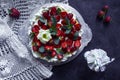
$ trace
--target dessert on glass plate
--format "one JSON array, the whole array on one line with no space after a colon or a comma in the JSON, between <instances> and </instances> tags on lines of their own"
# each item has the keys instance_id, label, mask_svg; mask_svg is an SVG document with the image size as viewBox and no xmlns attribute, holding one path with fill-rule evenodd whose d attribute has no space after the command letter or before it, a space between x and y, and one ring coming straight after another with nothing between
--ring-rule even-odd
<instances>
[{"instance_id":1,"label":"dessert on glass plate","mask_svg":"<svg viewBox=\"0 0 120 80\"><path fill-rule=\"evenodd\" d=\"M68 62L75 58L91 40L92 38L92 34L90 29L86 23L84 21L81 15L73 8L66 4L58 3L54 3L50 4L46 4L41 7L38 7L33 13L30 17L29 22L30 20L30 24L28 28L29 42L29 46L32 52L31 52L34 57L41 60L41 61L46 62L50 64L57 65Z\"/></svg>"}]
</instances>

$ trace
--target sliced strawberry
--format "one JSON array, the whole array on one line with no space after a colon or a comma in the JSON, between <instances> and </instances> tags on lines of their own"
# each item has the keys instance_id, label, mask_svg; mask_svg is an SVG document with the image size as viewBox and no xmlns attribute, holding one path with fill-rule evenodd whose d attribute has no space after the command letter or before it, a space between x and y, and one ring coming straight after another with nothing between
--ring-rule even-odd
<instances>
[{"instance_id":1,"label":"sliced strawberry","mask_svg":"<svg viewBox=\"0 0 120 80\"><path fill-rule=\"evenodd\" d=\"M56 15L57 11L56 7L51 7L50 15L51 14L52 15Z\"/></svg>"},{"instance_id":2,"label":"sliced strawberry","mask_svg":"<svg viewBox=\"0 0 120 80\"><path fill-rule=\"evenodd\" d=\"M53 50L54 48L55 47L51 46L46 45L45 48L47 50Z\"/></svg>"},{"instance_id":3,"label":"sliced strawberry","mask_svg":"<svg viewBox=\"0 0 120 80\"><path fill-rule=\"evenodd\" d=\"M55 53L57 52L53 50L51 54L52 57L55 57L57 53Z\"/></svg>"},{"instance_id":4,"label":"sliced strawberry","mask_svg":"<svg viewBox=\"0 0 120 80\"><path fill-rule=\"evenodd\" d=\"M76 20L73 19L73 17L70 21L70 23L74 25L75 23L76 25Z\"/></svg>"},{"instance_id":5,"label":"sliced strawberry","mask_svg":"<svg viewBox=\"0 0 120 80\"><path fill-rule=\"evenodd\" d=\"M57 57L60 61L63 57L63 55L62 54L58 54Z\"/></svg>"},{"instance_id":6,"label":"sliced strawberry","mask_svg":"<svg viewBox=\"0 0 120 80\"><path fill-rule=\"evenodd\" d=\"M47 30L48 28L46 25L42 25L41 27L42 29Z\"/></svg>"},{"instance_id":7,"label":"sliced strawberry","mask_svg":"<svg viewBox=\"0 0 120 80\"><path fill-rule=\"evenodd\" d=\"M68 17L67 16L67 12L63 11L65 12L61 12L60 14L62 18Z\"/></svg>"},{"instance_id":8,"label":"sliced strawberry","mask_svg":"<svg viewBox=\"0 0 120 80\"><path fill-rule=\"evenodd\" d=\"M73 52L77 50L77 48L76 47L72 47L71 50L71 52Z\"/></svg>"},{"instance_id":9,"label":"sliced strawberry","mask_svg":"<svg viewBox=\"0 0 120 80\"><path fill-rule=\"evenodd\" d=\"M36 52L37 52L39 48L36 46L32 46L33 51Z\"/></svg>"},{"instance_id":10,"label":"sliced strawberry","mask_svg":"<svg viewBox=\"0 0 120 80\"><path fill-rule=\"evenodd\" d=\"M73 43L74 42L70 39L69 39L67 40L66 41L68 46L71 47Z\"/></svg>"},{"instance_id":11,"label":"sliced strawberry","mask_svg":"<svg viewBox=\"0 0 120 80\"><path fill-rule=\"evenodd\" d=\"M39 48L41 45L41 44L40 40L37 40L36 44Z\"/></svg>"},{"instance_id":12,"label":"sliced strawberry","mask_svg":"<svg viewBox=\"0 0 120 80\"><path fill-rule=\"evenodd\" d=\"M45 24L43 23L42 23L39 19L38 21L38 25L41 26Z\"/></svg>"},{"instance_id":13,"label":"sliced strawberry","mask_svg":"<svg viewBox=\"0 0 120 80\"><path fill-rule=\"evenodd\" d=\"M55 17L57 22L61 21L60 20L60 16L58 15L56 16Z\"/></svg>"},{"instance_id":14,"label":"sliced strawberry","mask_svg":"<svg viewBox=\"0 0 120 80\"><path fill-rule=\"evenodd\" d=\"M68 19L71 20L73 18L73 14L72 13L68 13L70 14L67 14Z\"/></svg>"},{"instance_id":15,"label":"sliced strawberry","mask_svg":"<svg viewBox=\"0 0 120 80\"><path fill-rule=\"evenodd\" d=\"M70 33L69 35L68 33L68 38L71 39L73 39L74 35L75 34Z\"/></svg>"},{"instance_id":16,"label":"sliced strawberry","mask_svg":"<svg viewBox=\"0 0 120 80\"><path fill-rule=\"evenodd\" d=\"M67 48L67 42L66 41L64 42L61 43L62 48Z\"/></svg>"},{"instance_id":17,"label":"sliced strawberry","mask_svg":"<svg viewBox=\"0 0 120 80\"><path fill-rule=\"evenodd\" d=\"M32 32L37 33L38 33L40 29L38 25L34 25L34 27L32 27Z\"/></svg>"},{"instance_id":18,"label":"sliced strawberry","mask_svg":"<svg viewBox=\"0 0 120 80\"><path fill-rule=\"evenodd\" d=\"M67 25L66 20L62 20L61 23L61 24L66 25L66 23Z\"/></svg>"},{"instance_id":19,"label":"sliced strawberry","mask_svg":"<svg viewBox=\"0 0 120 80\"><path fill-rule=\"evenodd\" d=\"M62 32L61 30L57 30L57 34L55 35L60 36L61 36Z\"/></svg>"},{"instance_id":20,"label":"sliced strawberry","mask_svg":"<svg viewBox=\"0 0 120 80\"><path fill-rule=\"evenodd\" d=\"M42 14L45 19L47 19L51 16L49 16L49 11L44 11L46 12L42 12L44 13Z\"/></svg>"},{"instance_id":21,"label":"sliced strawberry","mask_svg":"<svg viewBox=\"0 0 120 80\"><path fill-rule=\"evenodd\" d=\"M33 38L33 42L39 41L38 40L36 36Z\"/></svg>"},{"instance_id":22,"label":"sliced strawberry","mask_svg":"<svg viewBox=\"0 0 120 80\"><path fill-rule=\"evenodd\" d=\"M56 28L58 29L61 28L61 24L57 23L59 24L56 24Z\"/></svg>"},{"instance_id":23,"label":"sliced strawberry","mask_svg":"<svg viewBox=\"0 0 120 80\"><path fill-rule=\"evenodd\" d=\"M75 24L74 26L75 30L79 31L81 28L81 24Z\"/></svg>"},{"instance_id":24,"label":"sliced strawberry","mask_svg":"<svg viewBox=\"0 0 120 80\"><path fill-rule=\"evenodd\" d=\"M81 45L80 40L76 40L74 43L74 47L79 48Z\"/></svg>"}]
</instances>

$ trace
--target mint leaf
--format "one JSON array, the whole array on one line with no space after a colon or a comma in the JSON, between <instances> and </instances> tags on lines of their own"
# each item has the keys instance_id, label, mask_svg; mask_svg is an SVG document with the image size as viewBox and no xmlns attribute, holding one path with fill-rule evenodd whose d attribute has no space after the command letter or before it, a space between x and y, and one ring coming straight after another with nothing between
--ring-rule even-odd
<instances>
[{"instance_id":1,"label":"mint leaf","mask_svg":"<svg viewBox=\"0 0 120 80\"><path fill-rule=\"evenodd\" d=\"M45 18L41 17L39 19L41 22L46 24L47 22L47 20Z\"/></svg>"},{"instance_id":2,"label":"mint leaf","mask_svg":"<svg viewBox=\"0 0 120 80\"><path fill-rule=\"evenodd\" d=\"M69 34L71 31L71 29L69 29L65 31L65 34Z\"/></svg>"},{"instance_id":3,"label":"mint leaf","mask_svg":"<svg viewBox=\"0 0 120 80\"><path fill-rule=\"evenodd\" d=\"M43 53L45 51L44 46L42 46L39 48L39 52Z\"/></svg>"},{"instance_id":4,"label":"mint leaf","mask_svg":"<svg viewBox=\"0 0 120 80\"><path fill-rule=\"evenodd\" d=\"M60 41L59 37L57 38L55 38L54 41L55 44L58 45Z\"/></svg>"},{"instance_id":5,"label":"mint leaf","mask_svg":"<svg viewBox=\"0 0 120 80\"><path fill-rule=\"evenodd\" d=\"M57 14L60 14L61 10L59 7L57 10Z\"/></svg>"},{"instance_id":6,"label":"mint leaf","mask_svg":"<svg viewBox=\"0 0 120 80\"><path fill-rule=\"evenodd\" d=\"M56 17L51 17L52 22L54 23L51 25L55 27L57 23L56 19L54 18Z\"/></svg>"},{"instance_id":7,"label":"mint leaf","mask_svg":"<svg viewBox=\"0 0 120 80\"><path fill-rule=\"evenodd\" d=\"M74 40L76 40L79 36L79 32L77 32L79 31L75 32L73 39Z\"/></svg>"},{"instance_id":8,"label":"mint leaf","mask_svg":"<svg viewBox=\"0 0 120 80\"><path fill-rule=\"evenodd\" d=\"M56 48L56 52L59 54L63 54L65 53L61 50L63 49L57 48Z\"/></svg>"},{"instance_id":9,"label":"mint leaf","mask_svg":"<svg viewBox=\"0 0 120 80\"><path fill-rule=\"evenodd\" d=\"M31 39L33 39L35 35L35 33L31 32L29 36L30 36Z\"/></svg>"}]
</instances>

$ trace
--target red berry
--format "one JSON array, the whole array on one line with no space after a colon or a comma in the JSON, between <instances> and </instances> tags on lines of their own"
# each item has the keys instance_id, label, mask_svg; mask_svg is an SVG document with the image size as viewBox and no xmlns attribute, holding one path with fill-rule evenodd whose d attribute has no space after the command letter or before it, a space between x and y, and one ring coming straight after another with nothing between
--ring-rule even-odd
<instances>
[{"instance_id":1,"label":"red berry","mask_svg":"<svg viewBox=\"0 0 120 80\"><path fill-rule=\"evenodd\" d=\"M66 25L66 20L62 20L61 23L61 24Z\"/></svg>"},{"instance_id":2,"label":"red berry","mask_svg":"<svg viewBox=\"0 0 120 80\"><path fill-rule=\"evenodd\" d=\"M61 44L62 48L67 48L67 42L62 42Z\"/></svg>"},{"instance_id":3,"label":"red berry","mask_svg":"<svg viewBox=\"0 0 120 80\"><path fill-rule=\"evenodd\" d=\"M74 47L79 48L81 45L80 40L76 40L74 43Z\"/></svg>"},{"instance_id":4,"label":"red berry","mask_svg":"<svg viewBox=\"0 0 120 80\"><path fill-rule=\"evenodd\" d=\"M71 13L70 12L67 16L70 21L73 17L73 14Z\"/></svg>"},{"instance_id":5,"label":"red berry","mask_svg":"<svg viewBox=\"0 0 120 80\"><path fill-rule=\"evenodd\" d=\"M56 28L59 29L61 26L61 24L56 24Z\"/></svg>"},{"instance_id":6,"label":"red berry","mask_svg":"<svg viewBox=\"0 0 120 80\"><path fill-rule=\"evenodd\" d=\"M43 23L42 23L39 19L38 21L38 25L41 26L45 24Z\"/></svg>"},{"instance_id":7,"label":"red berry","mask_svg":"<svg viewBox=\"0 0 120 80\"><path fill-rule=\"evenodd\" d=\"M36 44L39 48L41 45L41 44L40 40L37 40Z\"/></svg>"},{"instance_id":8,"label":"red berry","mask_svg":"<svg viewBox=\"0 0 120 80\"><path fill-rule=\"evenodd\" d=\"M75 24L74 26L75 30L79 31L81 27L81 24Z\"/></svg>"},{"instance_id":9,"label":"red berry","mask_svg":"<svg viewBox=\"0 0 120 80\"><path fill-rule=\"evenodd\" d=\"M60 20L60 16L58 15L55 17L57 22L61 21Z\"/></svg>"},{"instance_id":10,"label":"red berry","mask_svg":"<svg viewBox=\"0 0 120 80\"><path fill-rule=\"evenodd\" d=\"M68 46L71 47L73 43L73 41L69 39L67 40L66 41Z\"/></svg>"},{"instance_id":11,"label":"red berry","mask_svg":"<svg viewBox=\"0 0 120 80\"><path fill-rule=\"evenodd\" d=\"M46 19L50 18L49 17L49 11L45 11L44 13L43 11L43 17Z\"/></svg>"},{"instance_id":12,"label":"red berry","mask_svg":"<svg viewBox=\"0 0 120 80\"><path fill-rule=\"evenodd\" d=\"M60 14L62 18L68 17L67 16L67 12L61 12Z\"/></svg>"},{"instance_id":13,"label":"red berry","mask_svg":"<svg viewBox=\"0 0 120 80\"><path fill-rule=\"evenodd\" d=\"M105 12L101 10L101 11L98 12L98 17L103 19L105 15Z\"/></svg>"},{"instance_id":14,"label":"red berry","mask_svg":"<svg viewBox=\"0 0 120 80\"><path fill-rule=\"evenodd\" d=\"M72 19L71 18L70 23L74 25L75 23L76 25L76 20Z\"/></svg>"},{"instance_id":15,"label":"red berry","mask_svg":"<svg viewBox=\"0 0 120 80\"><path fill-rule=\"evenodd\" d=\"M60 61L63 57L63 55L62 54L58 54L57 57Z\"/></svg>"},{"instance_id":16,"label":"red berry","mask_svg":"<svg viewBox=\"0 0 120 80\"><path fill-rule=\"evenodd\" d=\"M57 30L57 34L55 35L60 36L62 35L62 31L61 30Z\"/></svg>"},{"instance_id":17,"label":"red berry","mask_svg":"<svg viewBox=\"0 0 120 80\"><path fill-rule=\"evenodd\" d=\"M41 28L45 30L49 28L45 25L42 25Z\"/></svg>"},{"instance_id":18,"label":"red berry","mask_svg":"<svg viewBox=\"0 0 120 80\"><path fill-rule=\"evenodd\" d=\"M36 52L37 52L39 48L36 46L32 46L33 51Z\"/></svg>"},{"instance_id":19,"label":"red berry","mask_svg":"<svg viewBox=\"0 0 120 80\"><path fill-rule=\"evenodd\" d=\"M56 15L57 11L56 7L51 7L50 15L51 14L52 15Z\"/></svg>"},{"instance_id":20,"label":"red berry","mask_svg":"<svg viewBox=\"0 0 120 80\"><path fill-rule=\"evenodd\" d=\"M39 41L38 40L36 36L33 38L33 42Z\"/></svg>"},{"instance_id":21,"label":"red berry","mask_svg":"<svg viewBox=\"0 0 120 80\"><path fill-rule=\"evenodd\" d=\"M109 16L107 16L104 20L105 23L109 23L111 21L111 17Z\"/></svg>"},{"instance_id":22,"label":"red berry","mask_svg":"<svg viewBox=\"0 0 120 80\"><path fill-rule=\"evenodd\" d=\"M55 48L52 46L47 46L46 44L45 49L48 50L53 50Z\"/></svg>"},{"instance_id":23,"label":"red berry","mask_svg":"<svg viewBox=\"0 0 120 80\"><path fill-rule=\"evenodd\" d=\"M72 47L71 49L71 53L72 52L76 51L77 48L76 47Z\"/></svg>"},{"instance_id":24,"label":"red berry","mask_svg":"<svg viewBox=\"0 0 120 80\"><path fill-rule=\"evenodd\" d=\"M15 8L11 8L9 11L9 15L14 18L19 18L20 14L20 12Z\"/></svg>"},{"instance_id":25,"label":"red berry","mask_svg":"<svg viewBox=\"0 0 120 80\"><path fill-rule=\"evenodd\" d=\"M107 12L109 8L109 7L110 6L106 5L101 9L106 12Z\"/></svg>"},{"instance_id":26,"label":"red berry","mask_svg":"<svg viewBox=\"0 0 120 80\"><path fill-rule=\"evenodd\" d=\"M34 25L34 27L32 27L32 32L38 33L40 29L38 25Z\"/></svg>"},{"instance_id":27,"label":"red berry","mask_svg":"<svg viewBox=\"0 0 120 80\"><path fill-rule=\"evenodd\" d=\"M51 56L54 57L55 57L57 53L55 52L57 51L52 51Z\"/></svg>"},{"instance_id":28,"label":"red berry","mask_svg":"<svg viewBox=\"0 0 120 80\"><path fill-rule=\"evenodd\" d=\"M49 28L52 27L53 22L52 21L48 21L48 26Z\"/></svg>"}]
</instances>

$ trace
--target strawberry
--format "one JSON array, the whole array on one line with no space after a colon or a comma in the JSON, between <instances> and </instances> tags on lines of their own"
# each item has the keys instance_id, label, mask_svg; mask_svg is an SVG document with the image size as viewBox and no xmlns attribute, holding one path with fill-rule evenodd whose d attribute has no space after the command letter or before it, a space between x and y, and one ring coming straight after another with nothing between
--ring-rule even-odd
<instances>
[{"instance_id":1,"label":"strawberry","mask_svg":"<svg viewBox=\"0 0 120 80\"><path fill-rule=\"evenodd\" d=\"M71 53L72 52L76 51L77 48L76 47L72 47L71 49Z\"/></svg>"},{"instance_id":2,"label":"strawberry","mask_svg":"<svg viewBox=\"0 0 120 80\"><path fill-rule=\"evenodd\" d=\"M66 23L67 25L66 20L62 20L61 23L61 24L66 25Z\"/></svg>"},{"instance_id":3,"label":"strawberry","mask_svg":"<svg viewBox=\"0 0 120 80\"><path fill-rule=\"evenodd\" d=\"M52 15L56 15L57 11L56 7L51 7L50 15L51 14Z\"/></svg>"},{"instance_id":4,"label":"strawberry","mask_svg":"<svg viewBox=\"0 0 120 80\"><path fill-rule=\"evenodd\" d=\"M60 36L61 36L62 32L61 30L57 30L57 34L55 35Z\"/></svg>"},{"instance_id":5,"label":"strawberry","mask_svg":"<svg viewBox=\"0 0 120 80\"><path fill-rule=\"evenodd\" d=\"M42 23L39 19L38 21L38 25L41 26L45 24L46 23Z\"/></svg>"},{"instance_id":6,"label":"strawberry","mask_svg":"<svg viewBox=\"0 0 120 80\"><path fill-rule=\"evenodd\" d=\"M11 8L9 11L9 15L14 18L19 18L20 14L20 12L15 8Z\"/></svg>"},{"instance_id":7,"label":"strawberry","mask_svg":"<svg viewBox=\"0 0 120 80\"><path fill-rule=\"evenodd\" d=\"M38 40L37 39L36 44L39 48L41 45L41 44L40 40Z\"/></svg>"},{"instance_id":8,"label":"strawberry","mask_svg":"<svg viewBox=\"0 0 120 80\"><path fill-rule=\"evenodd\" d=\"M60 20L60 16L58 15L56 16L55 17L57 22L61 21Z\"/></svg>"},{"instance_id":9,"label":"strawberry","mask_svg":"<svg viewBox=\"0 0 120 80\"><path fill-rule=\"evenodd\" d=\"M45 57L48 56L48 53L43 53L42 52L41 57Z\"/></svg>"},{"instance_id":10,"label":"strawberry","mask_svg":"<svg viewBox=\"0 0 120 80\"><path fill-rule=\"evenodd\" d=\"M46 45L45 48L47 50L53 50L54 48L55 47L51 46Z\"/></svg>"},{"instance_id":11,"label":"strawberry","mask_svg":"<svg viewBox=\"0 0 120 80\"><path fill-rule=\"evenodd\" d=\"M63 57L63 55L62 54L58 54L57 57L60 61Z\"/></svg>"},{"instance_id":12,"label":"strawberry","mask_svg":"<svg viewBox=\"0 0 120 80\"><path fill-rule=\"evenodd\" d=\"M60 14L62 18L68 17L67 16L67 12L63 11L65 12L61 12Z\"/></svg>"},{"instance_id":13,"label":"strawberry","mask_svg":"<svg viewBox=\"0 0 120 80\"><path fill-rule=\"evenodd\" d=\"M33 51L36 52L37 52L39 48L36 46L32 46Z\"/></svg>"},{"instance_id":14,"label":"strawberry","mask_svg":"<svg viewBox=\"0 0 120 80\"><path fill-rule=\"evenodd\" d=\"M109 16L107 16L104 20L105 23L109 23L111 21L111 17Z\"/></svg>"},{"instance_id":15,"label":"strawberry","mask_svg":"<svg viewBox=\"0 0 120 80\"><path fill-rule=\"evenodd\" d=\"M66 48L67 48L67 42L65 41L61 43L61 45L63 49Z\"/></svg>"},{"instance_id":16,"label":"strawberry","mask_svg":"<svg viewBox=\"0 0 120 80\"><path fill-rule=\"evenodd\" d=\"M66 41L68 46L71 47L73 43L74 42L70 39L69 39L67 40Z\"/></svg>"},{"instance_id":17,"label":"strawberry","mask_svg":"<svg viewBox=\"0 0 120 80\"><path fill-rule=\"evenodd\" d=\"M32 27L32 32L37 33L38 33L40 29L38 25L34 25L34 27Z\"/></svg>"},{"instance_id":18,"label":"strawberry","mask_svg":"<svg viewBox=\"0 0 120 80\"><path fill-rule=\"evenodd\" d=\"M39 41L38 40L36 36L33 38L33 42Z\"/></svg>"},{"instance_id":19,"label":"strawberry","mask_svg":"<svg viewBox=\"0 0 120 80\"><path fill-rule=\"evenodd\" d=\"M42 29L47 30L48 28L46 25L42 25L41 27Z\"/></svg>"},{"instance_id":20,"label":"strawberry","mask_svg":"<svg viewBox=\"0 0 120 80\"><path fill-rule=\"evenodd\" d=\"M49 11L44 11L46 12L42 12L44 13L42 14L45 19L49 19L50 15L49 17Z\"/></svg>"},{"instance_id":21,"label":"strawberry","mask_svg":"<svg viewBox=\"0 0 120 80\"><path fill-rule=\"evenodd\" d=\"M75 30L79 31L81 27L81 24L75 24L74 26Z\"/></svg>"},{"instance_id":22,"label":"strawberry","mask_svg":"<svg viewBox=\"0 0 120 80\"><path fill-rule=\"evenodd\" d=\"M51 54L52 57L55 57L57 53L55 53L57 52L53 50Z\"/></svg>"},{"instance_id":23,"label":"strawberry","mask_svg":"<svg viewBox=\"0 0 120 80\"><path fill-rule=\"evenodd\" d=\"M57 25L56 23L56 27L58 30L61 26L62 25L58 23Z\"/></svg>"},{"instance_id":24,"label":"strawberry","mask_svg":"<svg viewBox=\"0 0 120 80\"><path fill-rule=\"evenodd\" d=\"M76 40L74 43L74 47L79 48L81 45L80 40Z\"/></svg>"},{"instance_id":25,"label":"strawberry","mask_svg":"<svg viewBox=\"0 0 120 80\"><path fill-rule=\"evenodd\" d=\"M76 20L73 19L73 17L70 21L70 23L74 25L75 23L76 25Z\"/></svg>"},{"instance_id":26,"label":"strawberry","mask_svg":"<svg viewBox=\"0 0 120 80\"><path fill-rule=\"evenodd\" d=\"M108 4L107 6L106 4L102 9L106 14L109 8Z\"/></svg>"},{"instance_id":27,"label":"strawberry","mask_svg":"<svg viewBox=\"0 0 120 80\"><path fill-rule=\"evenodd\" d=\"M103 19L105 15L105 12L101 10L102 11L99 11L97 15L99 17L97 18Z\"/></svg>"},{"instance_id":28,"label":"strawberry","mask_svg":"<svg viewBox=\"0 0 120 80\"><path fill-rule=\"evenodd\" d=\"M67 14L68 19L71 20L73 18L73 14L72 13L68 13L70 14Z\"/></svg>"}]
</instances>

